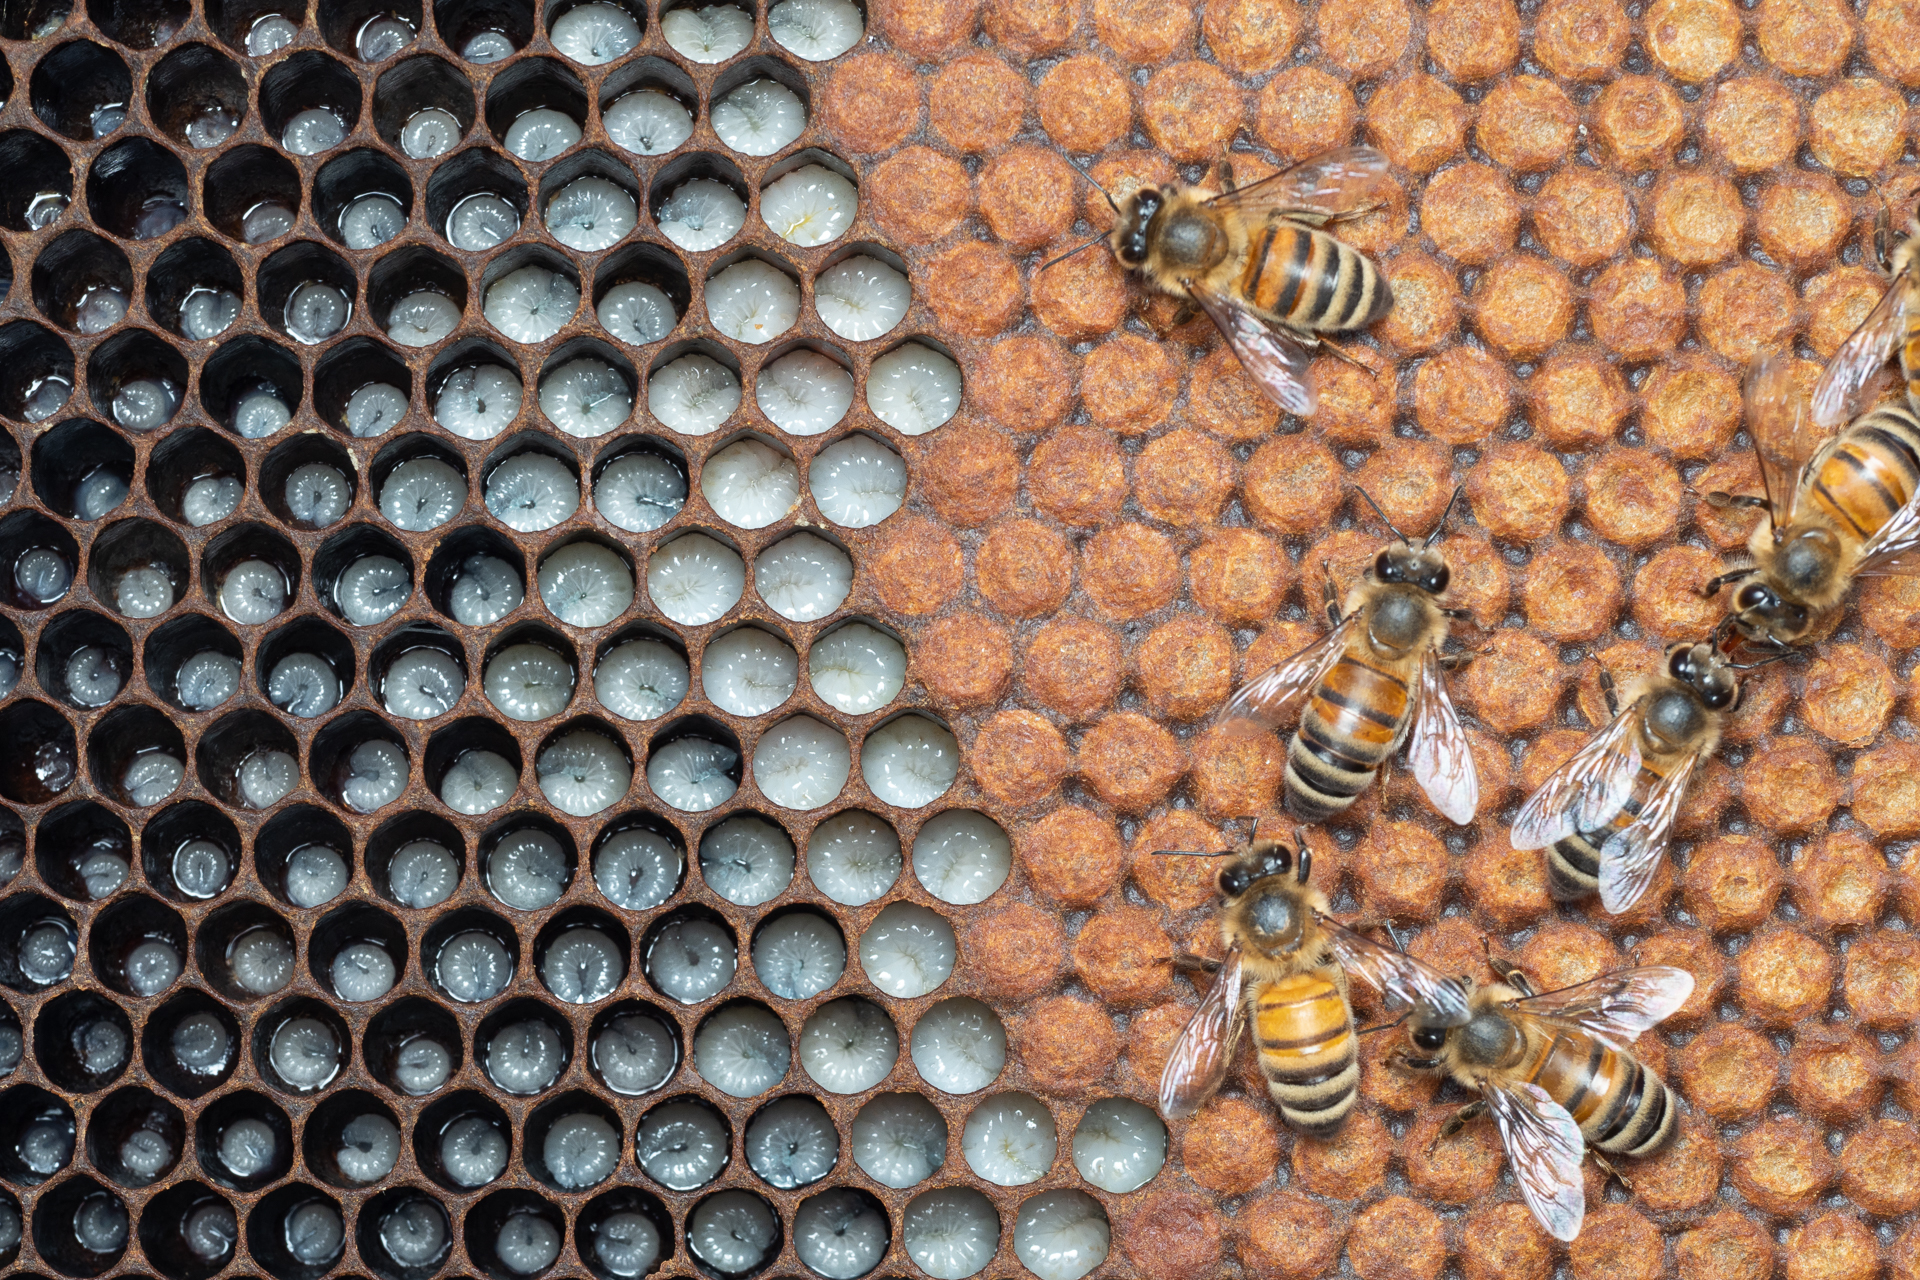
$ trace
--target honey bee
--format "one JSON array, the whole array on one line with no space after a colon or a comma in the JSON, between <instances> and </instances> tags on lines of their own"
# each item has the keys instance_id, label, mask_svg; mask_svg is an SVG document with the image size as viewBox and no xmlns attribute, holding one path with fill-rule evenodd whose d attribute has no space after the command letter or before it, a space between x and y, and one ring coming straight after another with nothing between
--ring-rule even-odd
<instances>
[{"instance_id":1,"label":"honey bee","mask_svg":"<svg viewBox=\"0 0 1920 1280\"><path fill-rule=\"evenodd\" d=\"M1254 380L1286 411L1310 416L1317 401L1304 377L1313 352L1323 347L1322 334L1359 330L1385 316L1392 306L1391 286L1369 259L1324 230L1382 205L1388 161L1374 148L1356 147L1329 152L1247 185L1235 187L1229 165L1222 161L1220 191L1179 183L1141 188L1118 202L1100 188L1117 217L1106 240L1119 263L1155 289L1205 311Z\"/></svg>"},{"instance_id":2,"label":"honey bee","mask_svg":"<svg viewBox=\"0 0 1920 1280\"><path fill-rule=\"evenodd\" d=\"M1686 970L1637 966L1555 991L1538 994L1520 970L1489 958L1501 981L1487 985L1447 978L1409 956L1370 944L1368 967L1356 969L1393 999L1410 1005L1409 1036L1414 1052L1398 1049L1388 1063L1397 1070L1443 1073L1481 1096L1450 1118L1435 1139L1442 1142L1482 1113L1491 1112L1524 1200L1550 1235L1567 1242L1579 1235L1586 1201L1579 1166L1589 1144L1600 1152L1637 1157L1652 1154L1670 1139L1677 1125L1678 1101L1669 1086L1626 1049L1636 1036L1673 1014L1691 994L1695 980Z\"/></svg>"},{"instance_id":3,"label":"honey bee","mask_svg":"<svg viewBox=\"0 0 1920 1280\"><path fill-rule=\"evenodd\" d=\"M1721 648L1727 622L1707 642L1674 644L1666 650L1664 673L1629 683L1622 701L1607 671L1600 674L1611 721L1579 751L1558 768L1523 806L1511 827L1511 844L1517 850L1548 848L1549 891L1564 902L1598 890L1603 907L1612 914L1626 911L1642 897L1653 876L1694 773L1716 750L1726 718L1737 708L1741 689L1739 673L1778 659L1771 657L1743 665L1731 661Z\"/></svg>"},{"instance_id":4,"label":"honey bee","mask_svg":"<svg viewBox=\"0 0 1920 1280\"><path fill-rule=\"evenodd\" d=\"M1329 571L1324 594L1332 631L1244 685L1218 714L1215 722L1237 732L1276 730L1295 701L1305 694L1307 702L1288 749L1284 796L1289 810L1304 821L1320 821L1344 811L1405 741L1414 777L1437 810L1456 824L1469 823L1478 805L1478 781L1469 745L1440 673L1459 660L1441 653L1452 619L1466 615L1438 603L1451 581L1449 565L1433 545L1460 493L1457 489L1432 533L1418 547L1391 525L1363 490L1361 494L1396 536L1341 604Z\"/></svg>"}]
</instances>

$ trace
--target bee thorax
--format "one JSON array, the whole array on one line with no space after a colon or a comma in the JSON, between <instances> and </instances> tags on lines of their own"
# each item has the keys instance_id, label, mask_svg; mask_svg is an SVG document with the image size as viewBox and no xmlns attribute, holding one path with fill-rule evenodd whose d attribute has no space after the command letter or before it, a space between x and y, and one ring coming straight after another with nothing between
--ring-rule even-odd
<instances>
[{"instance_id":1,"label":"bee thorax","mask_svg":"<svg viewBox=\"0 0 1920 1280\"><path fill-rule=\"evenodd\" d=\"M1368 622L1369 636L1376 645L1395 654L1403 653L1421 643L1426 637L1431 625L1429 606L1410 590L1387 590L1376 596Z\"/></svg>"},{"instance_id":2,"label":"bee thorax","mask_svg":"<svg viewBox=\"0 0 1920 1280\"><path fill-rule=\"evenodd\" d=\"M1160 233L1158 246L1168 268L1176 272L1191 272L1205 270L1218 262L1224 251L1219 232L1212 220L1195 211L1182 210L1171 214Z\"/></svg>"},{"instance_id":3,"label":"bee thorax","mask_svg":"<svg viewBox=\"0 0 1920 1280\"><path fill-rule=\"evenodd\" d=\"M1295 904L1283 894L1268 893L1261 896L1250 904L1247 918L1250 929L1269 938L1292 931L1296 922Z\"/></svg>"},{"instance_id":4,"label":"bee thorax","mask_svg":"<svg viewBox=\"0 0 1920 1280\"><path fill-rule=\"evenodd\" d=\"M1454 1046L1461 1060L1470 1065L1488 1067L1504 1065L1519 1049L1519 1036L1510 1020L1495 1011L1486 1010L1476 1014L1455 1036Z\"/></svg>"},{"instance_id":5,"label":"bee thorax","mask_svg":"<svg viewBox=\"0 0 1920 1280\"><path fill-rule=\"evenodd\" d=\"M1838 542L1828 530L1811 528L1790 538L1781 550L1776 562L1778 574L1797 595L1819 588L1833 571L1838 557Z\"/></svg>"},{"instance_id":6,"label":"bee thorax","mask_svg":"<svg viewBox=\"0 0 1920 1280\"><path fill-rule=\"evenodd\" d=\"M1650 738L1666 750L1677 749L1699 734L1705 727L1705 714L1695 696L1678 690L1668 690L1657 695L1647 707L1643 723Z\"/></svg>"}]
</instances>

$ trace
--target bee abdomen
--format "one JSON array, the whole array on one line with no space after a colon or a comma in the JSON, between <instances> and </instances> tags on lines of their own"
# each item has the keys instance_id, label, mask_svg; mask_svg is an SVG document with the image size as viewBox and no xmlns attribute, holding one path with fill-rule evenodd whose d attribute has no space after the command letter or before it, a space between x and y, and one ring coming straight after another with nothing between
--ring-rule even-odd
<instances>
[{"instance_id":1,"label":"bee abdomen","mask_svg":"<svg viewBox=\"0 0 1920 1280\"><path fill-rule=\"evenodd\" d=\"M1582 833L1576 833L1550 846L1547 859L1548 887L1550 895L1557 901L1572 901L1598 891L1599 849Z\"/></svg>"},{"instance_id":2,"label":"bee abdomen","mask_svg":"<svg viewBox=\"0 0 1920 1280\"><path fill-rule=\"evenodd\" d=\"M1920 489L1920 421L1899 405L1886 405L1863 415L1839 434L1810 470L1808 479L1815 501L1846 530L1862 540L1871 536Z\"/></svg>"},{"instance_id":3,"label":"bee abdomen","mask_svg":"<svg viewBox=\"0 0 1920 1280\"><path fill-rule=\"evenodd\" d=\"M1299 975L1261 986L1254 994L1253 1030L1258 1061L1273 1097L1289 1127L1315 1137L1329 1136L1342 1125L1357 1096L1359 1068L1350 1010L1343 994L1331 981L1312 975Z\"/></svg>"},{"instance_id":4,"label":"bee abdomen","mask_svg":"<svg viewBox=\"0 0 1920 1280\"><path fill-rule=\"evenodd\" d=\"M1285 784L1289 807L1305 821L1320 821L1348 808L1401 741L1410 707L1407 684L1396 675L1350 655L1342 655L1311 695L1289 748Z\"/></svg>"},{"instance_id":5,"label":"bee abdomen","mask_svg":"<svg viewBox=\"0 0 1920 1280\"><path fill-rule=\"evenodd\" d=\"M1670 1140L1678 1122L1678 1105L1670 1087L1657 1075L1634 1059L1630 1064L1635 1076L1630 1086L1619 1090L1587 1135L1594 1146L1611 1153L1639 1157L1656 1152Z\"/></svg>"},{"instance_id":6,"label":"bee abdomen","mask_svg":"<svg viewBox=\"0 0 1920 1280\"><path fill-rule=\"evenodd\" d=\"M1242 288L1251 301L1293 328L1309 331L1339 332L1363 327L1384 316L1391 306L1391 291L1383 277L1365 256L1326 233L1284 220L1272 222L1254 236L1251 255L1242 278Z\"/></svg>"}]
</instances>

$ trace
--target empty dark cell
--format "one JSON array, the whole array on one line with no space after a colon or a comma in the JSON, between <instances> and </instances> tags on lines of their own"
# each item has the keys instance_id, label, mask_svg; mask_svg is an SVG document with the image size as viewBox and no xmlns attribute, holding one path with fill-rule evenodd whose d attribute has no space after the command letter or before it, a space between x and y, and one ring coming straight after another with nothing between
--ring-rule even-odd
<instances>
[{"instance_id":1,"label":"empty dark cell","mask_svg":"<svg viewBox=\"0 0 1920 1280\"><path fill-rule=\"evenodd\" d=\"M0 795L19 804L42 804L54 798L71 786L77 774L78 755L77 740L72 725L49 705L22 698L0 709L0 739L10 744L0 767Z\"/></svg>"},{"instance_id":2,"label":"empty dark cell","mask_svg":"<svg viewBox=\"0 0 1920 1280\"><path fill-rule=\"evenodd\" d=\"M196 149L212 149L227 141L238 130L247 110L247 86L238 65L224 54L205 44L188 44L170 52L149 74L147 92L148 115L170 136Z\"/></svg>"},{"instance_id":3,"label":"empty dark cell","mask_svg":"<svg viewBox=\"0 0 1920 1280\"><path fill-rule=\"evenodd\" d=\"M147 240L165 235L186 219L188 208L188 184L184 166L172 153L149 139L134 137L116 143L94 160L87 177L87 201L94 222L124 239Z\"/></svg>"},{"instance_id":4,"label":"empty dark cell","mask_svg":"<svg viewBox=\"0 0 1920 1280\"><path fill-rule=\"evenodd\" d=\"M29 89L33 112L47 127L70 138L88 141L107 137L124 124L131 95L131 77L125 61L113 51L89 41L75 41L58 47L41 59L30 78Z\"/></svg>"},{"instance_id":5,"label":"empty dark cell","mask_svg":"<svg viewBox=\"0 0 1920 1280\"><path fill-rule=\"evenodd\" d=\"M0 36L10 40L27 40L38 39L51 35L63 25L73 9L72 0L23 0L0 7Z\"/></svg>"},{"instance_id":6,"label":"empty dark cell","mask_svg":"<svg viewBox=\"0 0 1920 1280\"><path fill-rule=\"evenodd\" d=\"M169 42L191 17L191 8L186 0L89 0L87 7L88 18L111 40L135 49L150 49Z\"/></svg>"}]
</instances>

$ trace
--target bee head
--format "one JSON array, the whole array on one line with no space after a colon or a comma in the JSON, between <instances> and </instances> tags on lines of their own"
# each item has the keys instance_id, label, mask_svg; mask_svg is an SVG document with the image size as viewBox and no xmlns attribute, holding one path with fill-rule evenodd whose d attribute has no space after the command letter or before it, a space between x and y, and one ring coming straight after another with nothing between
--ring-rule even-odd
<instances>
[{"instance_id":1,"label":"bee head","mask_svg":"<svg viewBox=\"0 0 1920 1280\"><path fill-rule=\"evenodd\" d=\"M1694 690L1704 706L1716 710L1730 709L1737 701L1739 690L1738 674L1718 649L1717 640L1694 644L1680 643L1669 647L1667 654L1668 674Z\"/></svg>"},{"instance_id":2,"label":"bee head","mask_svg":"<svg viewBox=\"0 0 1920 1280\"><path fill-rule=\"evenodd\" d=\"M1148 252L1148 233L1150 225L1165 203L1165 194L1158 187L1143 187L1122 202L1110 239L1112 250L1123 267L1132 270L1144 265Z\"/></svg>"},{"instance_id":3,"label":"bee head","mask_svg":"<svg viewBox=\"0 0 1920 1280\"><path fill-rule=\"evenodd\" d=\"M1768 582L1756 579L1741 586L1733 597L1734 619L1742 634L1781 643L1791 642L1805 633L1810 621L1807 608L1784 600Z\"/></svg>"},{"instance_id":4,"label":"bee head","mask_svg":"<svg viewBox=\"0 0 1920 1280\"><path fill-rule=\"evenodd\" d=\"M1382 550L1377 556L1373 566L1373 576L1382 583L1411 585L1436 596L1445 592L1450 581L1450 569L1440 552L1429 547L1400 542Z\"/></svg>"},{"instance_id":5,"label":"bee head","mask_svg":"<svg viewBox=\"0 0 1920 1280\"><path fill-rule=\"evenodd\" d=\"M1258 881L1269 877L1286 875L1295 870L1293 852L1285 846L1277 843L1254 844L1242 857L1220 871L1218 882L1221 892L1230 899L1242 896ZM1309 874L1310 856L1303 848L1297 878L1304 884Z\"/></svg>"}]
</instances>

